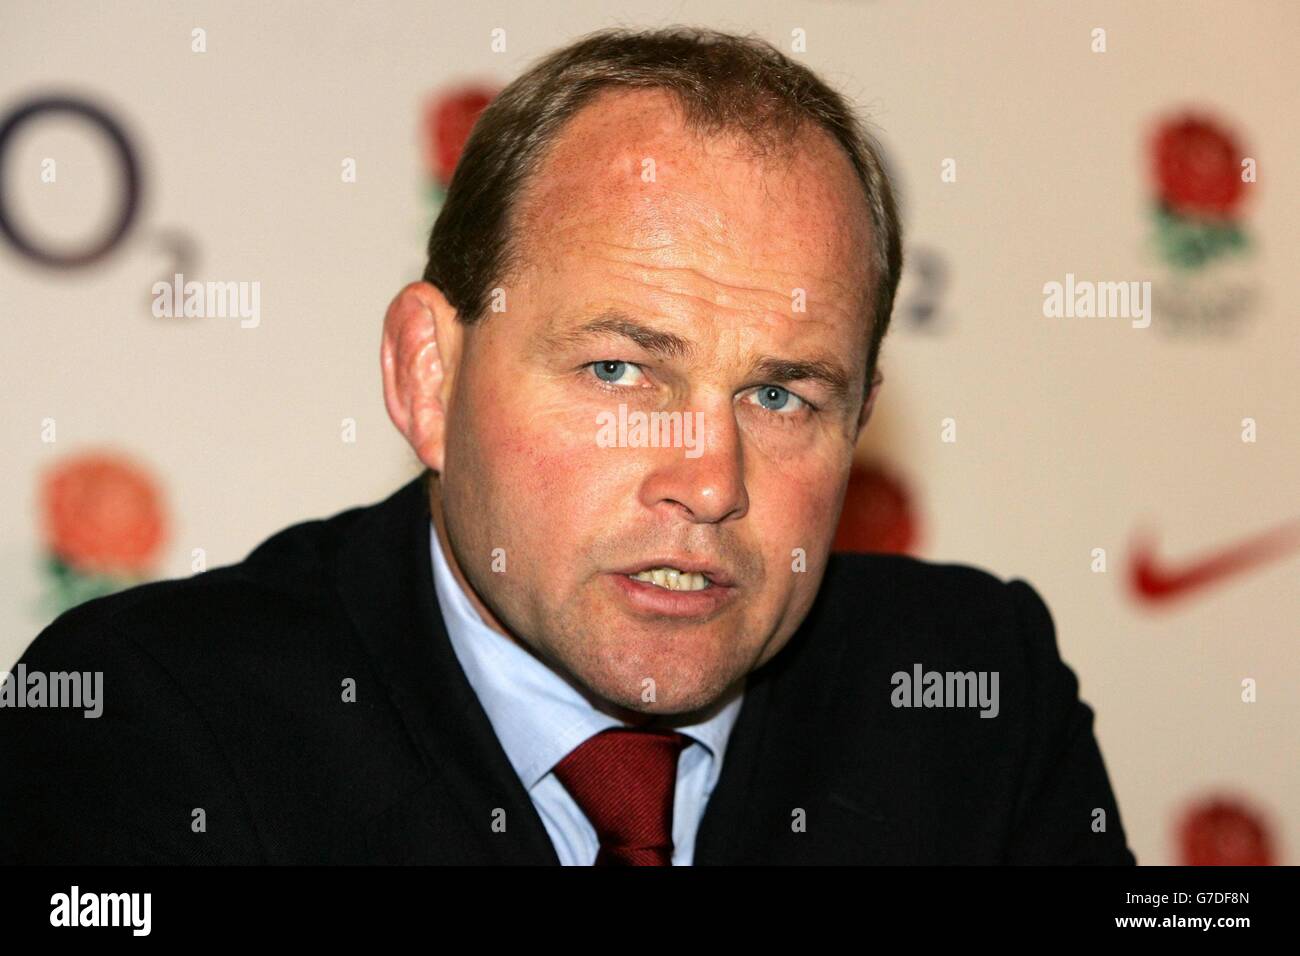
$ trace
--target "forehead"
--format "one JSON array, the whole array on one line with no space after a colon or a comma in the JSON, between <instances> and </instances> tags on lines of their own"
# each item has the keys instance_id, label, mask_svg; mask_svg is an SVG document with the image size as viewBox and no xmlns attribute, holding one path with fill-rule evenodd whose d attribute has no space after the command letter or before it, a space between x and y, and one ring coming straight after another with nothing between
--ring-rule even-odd
<instances>
[{"instance_id":1,"label":"forehead","mask_svg":"<svg viewBox=\"0 0 1300 956\"><path fill-rule=\"evenodd\" d=\"M514 232L523 264L545 272L551 281L593 282L603 262L622 274L632 267L644 282L681 286L675 292L726 300L730 297L747 308L789 313L792 289L805 289L809 312L861 324L870 276L871 226L861 185L846 154L830 135L818 127L806 126L791 142L779 144L760 157L739 134L699 135L686 126L674 97L663 90L606 90L570 119L531 178L516 211Z\"/></svg>"}]
</instances>

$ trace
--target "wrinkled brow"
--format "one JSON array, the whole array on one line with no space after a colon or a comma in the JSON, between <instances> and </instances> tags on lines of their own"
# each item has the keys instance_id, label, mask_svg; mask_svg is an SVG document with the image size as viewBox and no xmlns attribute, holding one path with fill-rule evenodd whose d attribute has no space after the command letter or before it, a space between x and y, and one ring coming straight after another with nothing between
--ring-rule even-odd
<instances>
[{"instance_id":1,"label":"wrinkled brow","mask_svg":"<svg viewBox=\"0 0 1300 956\"><path fill-rule=\"evenodd\" d=\"M661 356L690 359L694 353L693 346L679 336L650 327L617 310L607 310L577 328L566 330L555 336L554 345L557 349L562 349L599 335L614 335L627 338L648 352Z\"/></svg>"},{"instance_id":2,"label":"wrinkled brow","mask_svg":"<svg viewBox=\"0 0 1300 956\"><path fill-rule=\"evenodd\" d=\"M830 392L836 401L843 402L848 399L850 388L850 376L838 363L826 360L802 361L763 357L754 365L754 376L764 382L779 385L786 383L806 380L818 382Z\"/></svg>"}]
</instances>

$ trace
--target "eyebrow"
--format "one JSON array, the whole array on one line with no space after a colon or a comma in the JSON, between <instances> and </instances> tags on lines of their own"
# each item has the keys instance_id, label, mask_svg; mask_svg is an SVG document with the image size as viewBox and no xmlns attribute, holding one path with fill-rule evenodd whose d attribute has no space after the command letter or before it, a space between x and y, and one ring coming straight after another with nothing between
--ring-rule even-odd
<instances>
[{"instance_id":1,"label":"eyebrow","mask_svg":"<svg viewBox=\"0 0 1300 956\"><path fill-rule=\"evenodd\" d=\"M677 335L653 328L618 310L606 310L580 326L557 334L551 347L562 349L578 344L592 336L613 335L625 338L652 354L668 357L689 359L695 355L694 345ZM815 381L830 392L835 400L846 402L850 389L850 377L842 366L830 359L794 360L765 356L754 363L752 374L766 383L781 384L798 381Z\"/></svg>"},{"instance_id":2,"label":"eyebrow","mask_svg":"<svg viewBox=\"0 0 1300 956\"><path fill-rule=\"evenodd\" d=\"M756 376L773 385L805 380L818 382L831 393L834 399L841 402L846 401L849 393L849 375L836 363L825 360L799 361L764 357L755 366Z\"/></svg>"},{"instance_id":3,"label":"eyebrow","mask_svg":"<svg viewBox=\"0 0 1300 956\"><path fill-rule=\"evenodd\" d=\"M654 329L617 310L607 310L577 328L560 333L556 338L555 345L560 348L571 346L593 336L614 335L626 338L652 354L678 358L692 358L695 349L689 342L674 334Z\"/></svg>"}]
</instances>

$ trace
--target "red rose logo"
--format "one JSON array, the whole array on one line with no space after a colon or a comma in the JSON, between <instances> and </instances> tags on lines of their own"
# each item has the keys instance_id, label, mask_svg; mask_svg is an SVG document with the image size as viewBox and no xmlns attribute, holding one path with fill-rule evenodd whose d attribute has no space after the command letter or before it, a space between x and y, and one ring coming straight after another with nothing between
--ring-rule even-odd
<instances>
[{"instance_id":1,"label":"red rose logo","mask_svg":"<svg viewBox=\"0 0 1300 956\"><path fill-rule=\"evenodd\" d=\"M1220 125L1202 115L1187 112L1158 124L1150 140L1151 167L1158 194L1153 210L1156 224L1155 242L1161 256L1184 275L1200 269L1224 257L1243 254L1251 245L1237 215L1248 184L1254 182L1254 164L1248 164L1237 140Z\"/></svg>"},{"instance_id":2,"label":"red rose logo","mask_svg":"<svg viewBox=\"0 0 1300 956\"><path fill-rule=\"evenodd\" d=\"M444 189L448 186L465 145L481 112L495 98L497 91L480 85L469 85L434 95L427 102L424 119L425 164L427 173L436 184Z\"/></svg>"},{"instance_id":3,"label":"red rose logo","mask_svg":"<svg viewBox=\"0 0 1300 956\"><path fill-rule=\"evenodd\" d=\"M1242 151L1230 134L1206 118L1189 114L1160 126L1155 134L1153 150L1154 172L1162 200L1170 210L1178 214L1215 218L1229 218L1243 196Z\"/></svg>"},{"instance_id":4,"label":"red rose logo","mask_svg":"<svg viewBox=\"0 0 1300 956\"><path fill-rule=\"evenodd\" d=\"M1274 861L1271 836L1257 814L1240 803L1230 799L1218 798L1204 801L1190 809L1183 819L1179 829L1179 843L1182 857L1180 865L1197 866L1271 866Z\"/></svg>"},{"instance_id":5,"label":"red rose logo","mask_svg":"<svg viewBox=\"0 0 1300 956\"><path fill-rule=\"evenodd\" d=\"M832 547L834 551L868 552L904 554L912 551L917 541L917 521L911 495L900 480L876 464L860 465L855 464L850 474L844 507Z\"/></svg>"},{"instance_id":6,"label":"red rose logo","mask_svg":"<svg viewBox=\"0 0 1300 956\"><path fill-rule=\"evenodd\" d=\"M146 570L152 563L164 538L166 521L162 511L160 494L150 476L133 464L113 454L93 452L66 461L45 474L40 493L43 528L48 546L58 560L75 572L100 575L133 574Z\"/></svg>"}]
</instances>

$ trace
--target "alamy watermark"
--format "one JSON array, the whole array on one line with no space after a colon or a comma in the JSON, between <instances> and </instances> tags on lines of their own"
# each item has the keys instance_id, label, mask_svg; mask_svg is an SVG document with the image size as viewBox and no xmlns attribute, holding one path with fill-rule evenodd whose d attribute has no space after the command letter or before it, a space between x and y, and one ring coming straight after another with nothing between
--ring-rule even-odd
<instances>
[{"instance_id":1,"label":"alamy watermark","mask_svg":"<svg viewBox=\"0 0 1300 956\"><path fill-rule=\"evenodd\" d=\"M256 281L185 281L183 273L175 273L171 284L164 281L155 282L150 290L153 296L152 313L157 318L203 317L240 318L241 328L256 328L260 323L260 282Z\"/></svg>"},{"instance_id":2,"label":"alamy watermark","mask_svg":"<svg viewBox=\"0 0 1300 956\"><path fill-rule=\"evenodd\" d=\"M0 672L0 707L29 708L61 708L84 709L84 718L93 719L101 716L103 708L102 688L103 672L69 672L57 671L48 673L36 670L29 671L25 664L19 663L15 672Z\"/></svg>"},{"instance_id":3,"label":"alamy watermark","mask_svg":"<svg viewBox=\"0 0 1300 956\"><path fill-rule=\"evenodd\" d=\"M619 403L617 414L608 410L600 412L595 418L599 428L596 438L597 445L602 448L621 447L685 448L685 458L701 457L704 427L702 411L688 412L635 411L629 412L626 403Z\"/></svg>"},{"instance_id":4,"label":"alamy watermark","mask_svg":"<svg viewBox=\"0 0 1300 956\"><path fill-rule=\"evenodd\" d=\"M980 718L995 718L999 712L999 672L995 671L925 671L922 664L915 663L911 672L899 671L892 675L891 684L895 687L891 694L891 704L896 708L947 708L980 707Z\"/></svg>"},{"instance_id":5,"label":"alamy watermark","mask_svg":"<svg viewBox=\"0 0 1300 956\"><path fill-rule=\"evenodd\" d=\"M1074 273L1067 273L1064 283L1053 281L1043 285L1043 316L1050 318L1129 318L1133 328L1146 328L1151 324L1152 312L1151 281L1096 282L1085 280L1076 281Z\"/></svg>"},{"instance_id":6,"label":"alamy watermark","mask_svg":"<svg viewBox=\"0 0 1300 956\"><path fill-rule=\"evenodd\" d=\"M54 927L118 927L131 928L133 936L148 936L151 931L151 911L152 893L146 892L99 893L81 891L79 885L72 885L68 893L57 893L51 896L50 925Z\"/></svg>"}]
</instances>

